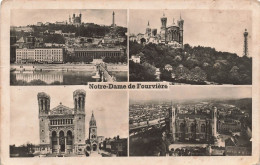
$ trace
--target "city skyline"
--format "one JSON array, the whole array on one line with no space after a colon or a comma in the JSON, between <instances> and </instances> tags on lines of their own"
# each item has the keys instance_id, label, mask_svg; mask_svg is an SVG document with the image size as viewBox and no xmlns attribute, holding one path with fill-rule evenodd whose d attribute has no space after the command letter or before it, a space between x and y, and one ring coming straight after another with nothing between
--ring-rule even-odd
<instances>
[{"instance_id":1,"label":"city skyline","mask_svg":"<svg viewBox=\"0 0 260 165\"><path fill-rule=\"evenodd\" d=\"M35 87L11 88L11 93L15 93L15 95L12 95L12 101L10 119L10 144L20 145L24 144L28 142L35 144L39 144L39 128L38 107L37 94L40 92L44 92L50 96L50 108L52 109L62 103L62 105L72 108L74 107L73 98L73 92L78 89L85 89L82 87L77 86L75 87L60 87L56 86L54 91L53 88ZM127 98L127 92L123 91L118 92L94 91L90 91L86 90L86 96L85 111L86 115L85 132L85 140L89 139L88 138L89 121L93 110L97 125L97 136L103 136L106 138L112 138L118 135L123 138L128 137L128 121L127 123L128 116L127 109L128 111ZM25 96L27 98L27 102L28 103L24 104L24 100ZM118 100L120 102L114 102L114 100ZM19 116L23 116L22 118Z\"/></svg>"},{"instance_id":2,"label":"city skyline","mask_svg":"<svg viewBox=\"0 0 260 165\"><path fill-rule=\"evenodd\" d=\"M66 9L68 10L62 9L42 9L38 10L32 9L31 10L27 9L17 9L11 11L11 18L10 25L13 26L19 26L36 25L38 21L39 22L46 23L46 22L55 23L56 21L61 22L61 21L65 21L69 22L69 15L72 19L73 14L77 15L82 14L82 22L87 23L94 23L94 24L110 26L112 23L112 16L113 10L115 13L115 24L118 26L126 27L127 25L127 12L126 10L114 9L116 10L110 9L82 9L78 10ZM50 18L49 15L53 15ZM48 15L45 14L48 13Z\"/></svg>"},{"instance_id":3,"label":"city skyline","mask_svg":"<svg viewBox=\"0 0 260 165\"><path fill-rule=\"evenodd\" d=\"M214 87L204 87L188 86L190 87L184 86L180 86L176 87L170 86L169 90L157 91L130 91L129 93L130 105L134 102L138 102L165 101L177 101L172 103L194 100L201 100L220 99L224 99L226 100L231 99L235 99L252 98L252 94L251 87Z\"/></svg>"},{"instance_id":4,"label":"city skyline","mask_svg":"<svg viewBox=\"0 0 260 165\"><path fill-rule=\"evenodd\" d=\"M144 34L149 20L150 28L156 28L158 33L160 33L161 22L160 19L164 13L167 18L167 26L172 24L174 18L175 25L180 18L181 17L184 21L184 44L188 43L192 46L197 46L212 47L219 51L235 53L239 56L243 56L243 50L244 38L243 34L246 28L249 33L248 39L249 55L250 57L252 52L251 48L252 42L251 40L252 24L251 12L245 10L241 11L223 10L181 10L176 9L172 10L129 10L129 32L136 35L140 33Z\"/></svg>"}]
</instances>

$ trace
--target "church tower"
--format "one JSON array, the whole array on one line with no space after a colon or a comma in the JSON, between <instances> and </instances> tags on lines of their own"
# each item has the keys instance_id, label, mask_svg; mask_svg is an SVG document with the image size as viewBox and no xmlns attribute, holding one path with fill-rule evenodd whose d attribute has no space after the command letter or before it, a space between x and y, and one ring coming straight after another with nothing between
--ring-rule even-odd
<instances>
[{"instance_id":1,"label":"church tower","mask_svg":"<svg viewBox=\"0 0 260 165\"><path fill-rule=\"evenodd\" d=\"M72 22L74 25L75 21L75 13L73 13Z\"/></svg>"},{"instance_id":2,"label":"church tower","mask_svg":"<svg viewBox=\"0 0 260 165\"><path fill-rule=\"evenodd\" d=\"M48 126L49 126L49 122L48 117L50 110L50 96L43 92L39 93L38 93L37 97L38 101L39 113L38 118L39 116L39 127L40 141L40 145L43 145L50 144L50 139L48 131L49 131Z\"/></svg>"},{"instance_id":3,"label":"church tower","mask_svg":"<svg viewBox=\"0 0 260 165\"><path fill-rule=\"evenodd\" d=\"M175 134L176 136L176 108L172 106L171 110L172 108L172 114L171 119L172 117L172 124L171 122L172 126L171 125L172 128L172 133L173 141L177 140L176 139Z\"/></svg>"},{"instance_id":4,"label":"church tower","mask_svg":"<svg viewBox=\"0 0 260 165\"><path fill-rule=\"evenodd\" d=\"M181 14L180 16L180 20L178 21L178 25L180 29L179 42L182 46L183 48L183 30L184 20L181 18Z\"/></svg>"},{"instance_id":5,"label":"church tower","mask_svg":"<svg viewBox=\"0 0 260 165\"><path fill-rule=\"evenodd\" d=\"M217 108L215 107L213 108L212 119L212 136L215 137L217 136Z\"/></svg>"},{"instance_id":6,"label":"church tower","mask_svg":"<svg viewBox=\"0 0 260 165\"><path fill-rule=\"evenodd\" d=\"M97 127L96 122L93 111L92 110L91 120L90 118L89 127L89 138L91 145L92 150L95 151L98 149L98 144L97 131Z\"/></svg>"},{"instance_id":7,"label":"church tower","mask_svg":"<svg viewBox=\"0 0 260 165\"><path fill-rule=\"evenodd\" d=\"M79 22L81 25L81 21L82 15L80 11L79 18Z\"/></svg>"},{"instance_id":8,"label":"church tower","mask_svg":"<svg viewBox=\"0 0 260 165\"><path fill-rule=\"evenodd\" d=\"M71 16L69 14L69 24L73 23L71 21Z\"/></svg>"},{"instance_id":9,"label":"church tower","mask_svg":"<svg viewBox=\"0 0 260 165\"><path fill-rule=\"evenodd\" d=\"M75 148L76 152L78 152L79 146L80 146L85 144L85 100L86 92L83 90L80 89L73 92L74 108L74 120L73 122L75 126L74 129L74 136L75 142L74 140Z\"/></svg>"},{"instance_id":10,"label":"church tower","mask_svg":"<svg viewBox=\"0 0 260 165\"><path fill-rule=\"evenodd\" d=\"M151 30L150 25L148 20L147 28L146 29L146 33L147 37L150 37L151 35Z\"/></svg>"},{"instance_id":11,"label":"church tower","mask_svg":"<svg viewBox=\"0 0 260 165\"><path fill-rule=\"evenodd\" d=\"M166 41L166 32L167 20L167 16L166 18L164 13L163 16L161 18L161 32L160 30L161 35L160 33L161 38L161 42L165 43Z\"/></svg>"}]
</instances>

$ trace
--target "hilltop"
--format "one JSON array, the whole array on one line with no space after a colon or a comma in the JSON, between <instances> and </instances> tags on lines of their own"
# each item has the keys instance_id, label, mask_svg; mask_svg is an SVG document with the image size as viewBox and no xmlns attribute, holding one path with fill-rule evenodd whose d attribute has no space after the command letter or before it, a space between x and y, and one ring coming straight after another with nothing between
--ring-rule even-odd
<instances>
[{"instance_id":1,"label":"hilltop","mask_svg":"<svg viewBox=\"0 0 260 165\"><path fill-rule=\"evenodd\" d=\"M188 44L184 45L183 49L175 49L163 44L151 44L143 45L136 42L130 42L130 59L132 55L136 55L140 56L141 60L140 64L136 63L130 62L130 81L156 81L156 77L154 76L156 67L159 68L161 73L160 78L161 81L165 81L185 83L196 84L203 84L208 81L220 84L252 84L252 57L239 57L237 54L226 52L217 51L213 48L209 47L197 46L193 47ZM165 70L165 66L168 64L172 66L172 71ZM142 77L150 77L146 80ZM146 67L149 63L152 66ZM135 68L142 68L139 70ZM143 68L147 68L146 70Z\"/></svg>"}]
</instances>

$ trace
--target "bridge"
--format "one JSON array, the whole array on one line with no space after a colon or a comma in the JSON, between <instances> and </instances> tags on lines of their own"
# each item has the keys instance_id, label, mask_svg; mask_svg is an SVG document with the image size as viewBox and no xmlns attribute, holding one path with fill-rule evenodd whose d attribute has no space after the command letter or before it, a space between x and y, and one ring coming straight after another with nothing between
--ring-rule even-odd
<instances>
[{"instance_id":1,"label":"bridge","mask_svg":"<svg viewBox=\"0 0 260 165\"><path fill-rule=\"evenodd\" d=\"M101 83L102 82L115 82L116 80L117 79L113 76L109 74L107 67L107 65L103 63L99 63L101 64L97 64L96 68L100 78Z\"/></svg>"},{"instance_id":2,"label":"bridge","mask_svg":"<svg viewBox=\"0 0 260 165\"><path fill-rule=\"evenodd\" d=\"M134 135L140 133L138 132L143 132L147 130L149 130L155 128L159 128L163 126L165 126L165 118L161 118L159 119L158 119L147 121L142 122L134 124L132 124L128 127L130 127L129 129L129 133Z\"/></svg>"}]
</instances>

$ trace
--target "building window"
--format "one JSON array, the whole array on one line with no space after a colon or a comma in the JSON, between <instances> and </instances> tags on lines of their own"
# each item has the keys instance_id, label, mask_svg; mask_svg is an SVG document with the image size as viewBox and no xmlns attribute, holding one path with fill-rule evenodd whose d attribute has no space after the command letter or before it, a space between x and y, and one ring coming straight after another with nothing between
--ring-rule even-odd
<instances>
[{"instance_id":1,"label":"building window","mask_svg":"<svg viewBox=\"0 0 260 165\"><path fill-rule=\"evenodd\" d=\"M205 133L206 132L205 125L206 124L202 124L201 127L201 132Z\"/></svg>"}]
</instances>

